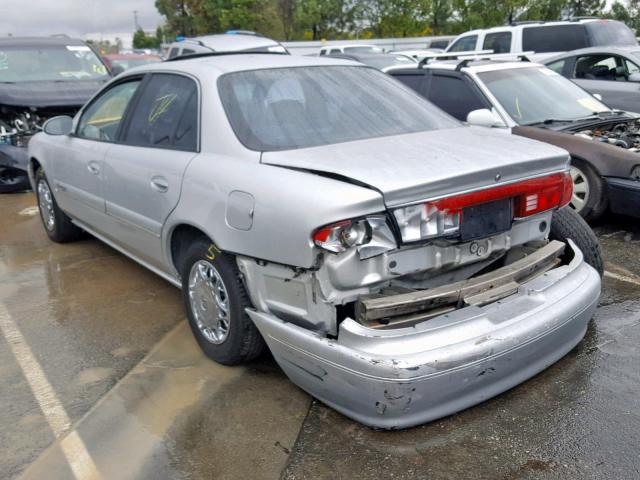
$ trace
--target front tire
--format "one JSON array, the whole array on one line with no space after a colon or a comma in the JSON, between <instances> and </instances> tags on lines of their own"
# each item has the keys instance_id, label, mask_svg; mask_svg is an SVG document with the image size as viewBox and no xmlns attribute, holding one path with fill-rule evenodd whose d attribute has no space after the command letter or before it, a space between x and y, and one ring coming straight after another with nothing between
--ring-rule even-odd
<instances>
[{"instance_id":1,"label":"front tire","mask_svg":"<svg viewBox=\"0 0 640 480\"><path fill-rule=\"evenodd\" d=\"M47 234L52 241L59 243L66 243L77 239L82 233L81 229L73 224L70 219L59 207L52 193L51 188L43 170L39 168L35 175L36 193L40 215L44 227Z\"/></svg>"},{"instance_id":2,"label":"front tire","mask_svg":"<svg viewBox=\"0 0 640 480\"><path fill-rule=\"evenodd\" d=\"M572 158L571 163L570 172L573 183L573 194L569 205L587 221L593 221L599 218L603 214L607 207L607 200L602 179L598 173L588 164L580 159Z\"/></svg>"},{"instance_id":3,"label":"front tire","mask_svg":"<svg viewBox=\"0 0 640 480\"><path fill-rule=\"evenodd\" d=\"M0 167L0 193L10 193L27 190L30 188L28 175L25 171L8 167Z\"/></svg>"},{"instance_id":4,"label":"front tire","mask_svg":"<svg viewBox=\"0 0 640 480\"><path fill-rule=\"evenodd\" d=\"M204 239L198 239L191 243L180 256L182 260L182 291L185 308L191 329L200 347L209 358L223 365L238 365L249 361L260 355L266 346L259 332L245 311L251 304L243 283L234 257L219 250L214 244Z\"/></svg>"},{"instance_id":5,"label":"front tire","mask_svg":"<svg viewBox=\"0 0 640 480\"><path fill-rule=\"evenodd\" d=\"M592 266L599 274L602 278L604 271L604 263L600 244L596 236L593 231L583 218L574 210L568 206L555 211L552 218L549 239L561 241L566 243L567 239L571 239L581 251L584 257L585 262Z\"/></svg>"}]
</instances>

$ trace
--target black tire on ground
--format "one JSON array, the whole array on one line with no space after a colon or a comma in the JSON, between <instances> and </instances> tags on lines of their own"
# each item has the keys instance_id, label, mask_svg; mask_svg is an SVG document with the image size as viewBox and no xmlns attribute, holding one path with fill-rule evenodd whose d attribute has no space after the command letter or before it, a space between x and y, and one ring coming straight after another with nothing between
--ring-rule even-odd
<instances>
[{"instance_id":1,"label":"black tire on ground","mask_svg":"<svg viewBox=\"0 0 640 480\"><path fill-rule=\"evenodd\" d=\"M71 222L71 220L59 207L52 193L52 190L42 168L36 171L35 175L36 193L40 215L45 231L51 240L58 243L65 243L73 241L79 238L82 234L82 230ZM53 219L53 225L48 226L45 218L44 207L47 203L42 197L44 193L43 189L38 187L42 184L45 186L49 193L51 203Z\"/></svg>"},{"instance_id":2,"label":"black tire on ground","mask_svg":"<svg viewBox=\"0 0 640 480\"><path fill-rule=\"evenodd\" d=\"M571 239L582 252L585 260L591 266L602 276L604 272L604 265L600 243L593 231L583 218L574 210L568 206L554 212L552 219L550 230L550 239L566 242L567 239Z\"/></svg>"},{"instance_id":3,"label":"black tire on ground","mask_svg":"<svg viewBox=\"0 0 640 480\"><path fill-rule=\"evenodd\" d=\"M189 323L192 331L200 347L209 358L223 365L238 365L249 361L259 356L266 347L263 339L253 322L246 313L245 308L252 306L242 280L235 259L232 255L221 252L210 240L201 237L187 244L178 257L181 263L182 290L183 300ZM193 311L189 293L190 275L194 266L198 262L203 262L214 267L222 280L226 291L228 302L228 334L222 342L216 344L206 337L198 325Z\"/></svg>"},{"instance_id":4,"label":"black tire on ground","mask_svg":"<svg viewBox=\"0 0 640 480\"><path fill-rule=\"evenodd\" d=\"M28 175L26 171L5 167L0 167L0 193L10 193L28 190L30 189Z\"/></svg>"},{"instance_id":5,"label":"black tire on ground","mask_svg":"<svg viewBox=\"0 0 640 480\"><path fill-rule=\"evenodd\" d=\"M571 166L578 169L588 184L589 195L585 205L577 212L587 221L594 221L600 217L607 210L608 202L603 182L599 174L586 162L577 158L571 158ZM577 187L574 182L574 189Z\"/></svg>"}]
</instances>

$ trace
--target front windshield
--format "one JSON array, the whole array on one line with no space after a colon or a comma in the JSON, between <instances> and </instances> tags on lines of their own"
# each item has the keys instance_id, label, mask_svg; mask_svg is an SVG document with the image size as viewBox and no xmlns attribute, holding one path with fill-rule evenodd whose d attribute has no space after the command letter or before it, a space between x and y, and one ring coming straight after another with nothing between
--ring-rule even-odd
<instances>
[{"instance_id":1,"label":"front windshield","mask_svg":"<svg viewBox=\"0 0 640 480\"><path fill-rule=\"evenodd\" d=\"M229 121L238 138L247 148L258 151L276 151L324 145L459 126L458 122L394 79L372 68L347 66L281 68L229 73L219 78L218 87Z\"/></svg>"},{"instance_id":2,"label":"front windshield","mask_svg":"<svg viewBox=\"0 0 640 480\"><path fill-rule=\"evenodd\" d=\"M0 47L0 82L68 81L89 80L100 80L108 78L108 73L105 67L89 47L81 45L73 45L71 46L45 46L29 47L25 46L11 47Z\"/></svg>"},{"instance_id":3,"label":"front windshield","mask_svg":"<svg viewBox=\"0 0 640 480\"><path fill-rule=\"evenodd\" d=\"M562 120L573 121L602 112L609 112L609 108L578 86L550 69L538 67L517 68L479 73L479 77L514 121L521 125L535 124L550 120Z\"/></svg>"}]
</instances>

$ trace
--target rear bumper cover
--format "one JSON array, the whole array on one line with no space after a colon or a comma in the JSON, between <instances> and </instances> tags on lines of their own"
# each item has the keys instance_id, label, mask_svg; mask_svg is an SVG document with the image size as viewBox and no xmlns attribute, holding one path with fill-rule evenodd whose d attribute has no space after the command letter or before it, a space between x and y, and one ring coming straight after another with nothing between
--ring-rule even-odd
<instances>
[{"instance_id":1,"label":"rear bumper cover","mask_svg":"<svg viewBox=\"0 0 640 480\"><path fill-rule=\"evenodd\" d=\"M607 185L607 191L610 208L612 212L636 217L640 217L640 181L629 179L610 177L605 177Z\"/></svg>"},{"instance_id":2,"label":"rear bumper cover","mask_svg":"<svg viewBox=\"0 0 640 480\"><path fill-rule=\"evenodd\" d=\"M471 306L428 320L413 327L390 330L378 330L367 328L348 318L340 324L338 340L330 339L262 312L247 310L261 332L277 361L292 381L311 394L342 413L366 425L388 429L410 427L451 414L481 402L517 385L553 364L571 350L583 338L600 296L600 279L596 271L584 262L581 252L570 242L575 255L570 264L556 268L521 285L516 294L482 307Z\"/></svg>"}]
</instances>

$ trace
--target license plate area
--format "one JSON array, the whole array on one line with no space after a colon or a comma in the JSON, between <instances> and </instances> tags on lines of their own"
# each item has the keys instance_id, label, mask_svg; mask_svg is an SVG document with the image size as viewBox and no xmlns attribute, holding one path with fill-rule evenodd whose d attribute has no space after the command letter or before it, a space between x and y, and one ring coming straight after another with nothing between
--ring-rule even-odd
<instances>
[{"instance_id":1,"label":"license plate area","mask_svg":"<svg viewBox=\"0 0 640 480\"><path fill-rule=\"evenodd\" d=\"M463 241L471 240L488 236L510 230L513 218L513 202L511 198L506 198L463 208L460 235Z\"/></svg>"}]
</instances>

